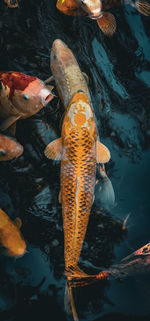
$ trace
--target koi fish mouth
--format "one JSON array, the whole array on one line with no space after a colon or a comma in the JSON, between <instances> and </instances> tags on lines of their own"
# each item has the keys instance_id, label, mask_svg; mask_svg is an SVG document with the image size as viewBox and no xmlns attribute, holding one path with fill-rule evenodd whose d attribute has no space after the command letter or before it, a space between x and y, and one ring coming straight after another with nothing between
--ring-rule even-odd
<instances>
[{"instance_id":1,"label":"koi fish mouth","mask_svg":"<svg viewBox=\"0 0 150 321\"><path fill-rule=\"evenodd\" d=\"M102 7L100 3L100 6L97 8L93 10L92 9L92 13L88 15L89 18L93 20L95 20L99 19L102 15L102 9L101 11Z\"/></svg>"},{"instance_id":2,"label":"koi fish mouth","mask_svg":"<svg viewBox=\"0 0 150 321\"><path fill-rule=\"evenodd\" d=\"M102 12L98 15L88 15L89 18L93 20L97 20L103 16L103 12Z\"/></svg>"},{"instance_id":3,"label":"koi fish mouth","mask_svg":"<svg viewBox=\"0 0 150 321\"><path fill-rule=\"evenodd\" d=\"M47 105L53 98L55 96L47 89L45 88L40 91L40 95L43 106Z\"/></svg>"}]
</instances>

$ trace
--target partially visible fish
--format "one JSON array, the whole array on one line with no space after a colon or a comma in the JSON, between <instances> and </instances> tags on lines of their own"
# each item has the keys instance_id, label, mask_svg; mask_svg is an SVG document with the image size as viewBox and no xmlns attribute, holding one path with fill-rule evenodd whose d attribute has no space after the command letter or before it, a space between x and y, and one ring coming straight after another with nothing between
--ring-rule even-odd
<instances>
[{"instance_id":1,"label":"partially visible fish","mask_svg":"<svg viewBox=\"0 0 150 321\"><path fill-rule=\"evenodd\" d=\"M81 279L75 278L70 286L70 287L74 287L85 286L90 284L98 280L104 280L122 278L132 276L140 275L148 273L150 273L150 243L148 243L128 256L121 260L121 262L117 264L113 265L108 269L102 271L95 275L93 275L87 276Z\"/></svg>"},{"instance_id":2,"label":"partially visible fish","mask_svg":"<svg viewBox=\"0 0 150 321\"><path fill-rule=\"evenodd\" d=\"M59 11L66 15L72 16L83 15L84 15L84 11L82 11L82 10L75 0L57 0L56 6Z\"/></svg>"},{"instance_id":3,"label":"partially visible fish","mask_svg":"<svg viewBox=\"0 0 150 321\"><path fill-rule=\"evenodd\" d=\"M19 4L20 0L4 0L4 1L7 5L9 8L15 8L19 7Z\"/></svg>"},{"instance_id":4,"label":"partially visible fish","mask_svg":"<svg viewBox=\"0 0 150 321\"><path fill-rule=\"evenodd\" d=\"M142 14L146 16L150 16L150 5L147 1L143 0L139 0L135 1L131 0L102 0L102 11L100 16L97 20L98 25L101 30L106 36L111 37L112 37L116 30L117 25L115 17L112 13L108 12L104 12L106 11L123 5L130 5L136 9Z\"/></svg>"},{"instance_id":5,"label":"partially visible fish","mask_svg":"<svg viewBox=\"0 0 150 321\"><path fill-rule=\"evenodd\" d=\"M14 257L19 257L25 254L26 250L26 244L20 232L19 228L20 228L22 224L20 218L18 218L13 222L12 222L7 214L1 209L0 210L0 245L4 247L6 250L7 255Z\"/></svg>"},{"instance_id":6,"label":"partially visible fish","mask_svg":"<svg viewBox=\"0 0 150 321\"><path fill-rule=\"evenodd\" d=\"M57 2L56 7L63 13L67 15L75 16L80 15L80 16L85 15L92 19L98 20L97 21L98 25L101 30L106 36L111 37L112 37L116 30L117 25L115 17L112 13L108 12L104 12L106 11L113 8L123 5L125 5L129 4L135 8L142 14L146 16L150 16L150 5L147 1L143 0L139 0L135 1L131 0L122 0L124 1L118 0L57 0Z\"/></svg>"},{"instance_id":7,"label":"partially visible fish","mask_svg":"<svg viewBox=\"0 0 150 321\"><path fill-rule=\"evenodd\" d=\"M105 171L105 169L104 164L101 164L100 167L100 178L97 183L95 189L95 204L106 210L109 210L114 206L115 202L115 195L114 190L112 184Z\"/></svg>"},{"instance_id":8,"label":"partially visible fish","mask_svg":"<svg viewBox=\"0 0 150 321\"><path fill-rule=\"evenodd\" d=\"M101 14L101 1L99 0L61 0L57 0L56 8L66 15L75 16L83 16L85 15L92 19L98 19Z\"/></svg>"},{"instance_id":9,"label":"partially visible fish","mask_svg":"<svg viewBox=\"0 0 150 321\"><path fill-rule=\"evenodd\" d=\"M23 151L23 146L16 141L16 140L11 137L10 137L0 134L0 161L4 161L11 160L15 158L17 158L22 155Z\"/></svg>"},{"instance_id":10,"label":"partially visible fish","mask_svg":"<svg viewBox=\"0 0 150 321\"><path fill-rule=\"evenodd\" d=\"M8 72L0 72L0 116L3 120L0 125L0 130L4 131L9 128L11 131L10 135L15 135L16 125L16 120L21 119L27 118L33 115L39 111L48 103L53 99L53 95L51 91L45 86L44 82L36 77L26 75L20 72L6 71Z\"/></svg>"}]
</instances>

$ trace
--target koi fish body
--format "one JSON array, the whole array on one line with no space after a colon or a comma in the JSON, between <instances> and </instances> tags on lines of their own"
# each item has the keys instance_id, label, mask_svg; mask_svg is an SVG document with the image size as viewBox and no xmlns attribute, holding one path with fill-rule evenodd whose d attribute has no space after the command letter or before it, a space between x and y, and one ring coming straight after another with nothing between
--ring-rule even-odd
<instances>
[{"instance_id":1,"label":"koi fish body","mask_svg":"<svg viewBox=\"0 0 150 321\"><path fill-rule=\"evenodd\" d=\"M61 164L61 182L62 206L64 226L65 246L65 266L67 271L69 267L76 270L82 246L86 231L91 208L93 201L93 197L95 184L96 168L96 143L97 135L93 111L88 99L84 93L76 93L74 96L67 110L62 129L63 152Z\"/></svg>"}]
</instances>

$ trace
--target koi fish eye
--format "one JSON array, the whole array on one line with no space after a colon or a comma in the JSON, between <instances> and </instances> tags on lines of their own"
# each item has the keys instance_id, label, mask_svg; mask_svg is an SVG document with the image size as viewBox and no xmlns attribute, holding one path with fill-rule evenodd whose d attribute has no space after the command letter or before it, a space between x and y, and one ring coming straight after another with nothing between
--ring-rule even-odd
<instances>
[{"instance_id":1,"label":"koi fish eye","mask_svg":"<svg viewBox=\"0 0 150 321\"><path fill-rule=\"evenodd\" d=\"M1 156L5 156L6 154L7 153L3 150L1 150L0 153Z\"/></svg>"},{"instance_id":2,"label":"koi fish eye","mask_svg":"<svg viewBox=\"0 0 150 321\"><path fill-rule=\"evenodd\" d=\"M85 5L86 4L86 0L81 0L81 4Z\"/></svg>"},{"instance_id":3,"label":"koi fish eye","mask_svg":"<svg viewBox=\"0 0 150 321\"><path fill-rule=\"evenodd\" d=\"M23 94L23 98L26 100L29 100L29 96L27 94Z\"/></svg>"}]
</instances>

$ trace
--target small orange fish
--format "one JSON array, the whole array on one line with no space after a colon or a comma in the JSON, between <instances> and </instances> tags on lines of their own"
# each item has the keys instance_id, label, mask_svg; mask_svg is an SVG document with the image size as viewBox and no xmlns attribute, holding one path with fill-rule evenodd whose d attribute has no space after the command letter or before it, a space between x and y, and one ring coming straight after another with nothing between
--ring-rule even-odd
<instances>
[{"instance_id":1,"label":"small orange fish","mask_svg":"<svg viewBox=\"0 0 150 321\"><path fill-rule=\"evenodd\" d=\"M4 1L7 5L9 8L15 8L19 7L19 4L20 0L4 0Z\"/></svg>"},{"instance_id":2,"label":"small orange fish","mask_svg":"<svg viewBox=\"0 0 150 321\"><path fill-rule=\"evenodd\" d=\"M1 209L0 210L0 243L4 248L5 246L8 255L18 257L24 255L24 254L26 250L26 244L22 236L21 235L19 228L20 228L22 224L20 219L18 218L16 219L14 223L13 223L5 212Z\"/></svg>"},{"instance_id":3,"label":"small orange fish","mask_svg":"<svg viewBox=\"0 0 150 321\"><path fill-rule=\"evenodd\" d=\"M4 161L11 160L15 158L17 158L22 155L23 151L23 146L20 144L14 139L10 137L0 134L0 161Z\"/></svg>"},{"instance_id":4,"label":"small orange fish","mask_svg":"<svg viewBox=\"0 0 150 321\"><path fill-rule=\"evenodd\" d=\"M0 72L0 116L3 120L0 125L0 130L4 131L9 128L11 132L11 135L15 135L16 127L16 121L19 119L24 119L30 117L39 111L49 102L53 99L53 95L49 88L45 86L44 82L36 77L26 75L20 72L6 71L8 72Z\"/></svg>"}]
</instances>

